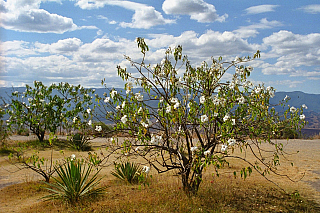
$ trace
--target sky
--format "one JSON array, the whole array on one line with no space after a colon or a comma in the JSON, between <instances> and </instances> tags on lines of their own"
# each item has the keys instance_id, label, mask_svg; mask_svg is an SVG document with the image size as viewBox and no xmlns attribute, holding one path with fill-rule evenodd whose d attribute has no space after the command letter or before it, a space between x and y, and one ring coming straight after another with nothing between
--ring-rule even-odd
<instances>
[{"instance_id":1,"label":"sky","mask_svg":"<svg viewBox=\"0 0 320 213\"><path fill-rule=\"evenodd\" d=\"M101 87L101 80L106 79L107 87L123 87L123 82L117 74L117 64L125 67L134 72L124 57L126 55L139 62L141 55L135 41L136 37L143 37L151 50L147 53L147 61L151 64L160 63L167 48L182 45L183 55L187 55L193 66L199 66L204 61L210 62L212 57L217 58L221 55L225 61L232 61L235 57L253 55L257 50L261 50L261 58L249 63L254 69L249 79L256 84L263 83L267 86L273 86L278 91L302 91L306 93L320 94L320 0L261 1L251 0L139 0L132 1L118 0L0 0L0 87L16 87L30 85L36 80L48 85L52 83L65 82L76 85L80 84L86 87ZM230 68L226 76L226 80L235 71Z\"/></svg>"}]
</instances>

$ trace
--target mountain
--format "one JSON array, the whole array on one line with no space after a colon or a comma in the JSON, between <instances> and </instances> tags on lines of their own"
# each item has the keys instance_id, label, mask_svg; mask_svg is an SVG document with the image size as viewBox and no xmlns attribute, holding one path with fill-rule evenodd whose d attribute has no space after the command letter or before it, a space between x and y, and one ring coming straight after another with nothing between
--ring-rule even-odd
<instances>
[{"instance_id":1,"label":"mountain","mask_svg":"<svg viewBox=\"0 0 320 213\"><path fill-rule=\"evenodd\" d=\"M276 105L288 95L291 99L285 104L296 107L301 107L304 103L309 109L304 109L304 113L306 116L306 120L310 123L304 128L311 129L309 128L316 129L320 129L320 94L309 94L299 91L293 92L276 92L274 97L270 99L270 105ZM21 92L25 91L25 87L12 88L10 87L0 87L0 96L8 100L9 96L7 95L12 93L10 92L17 91ZM102 96L104 92L109 92L104 88L96 88L96 93L100 96ZM280 113L284 111L284 108L280 106L275 106L276 110ZM153 106L157 106L158 102L156 101L152 101L147 104ZM124 94L126 90L117 88L115 89L123 94ZM137 88L133 90L134 93L139 91L140 89Z\"/></svg>"}]
</instances>

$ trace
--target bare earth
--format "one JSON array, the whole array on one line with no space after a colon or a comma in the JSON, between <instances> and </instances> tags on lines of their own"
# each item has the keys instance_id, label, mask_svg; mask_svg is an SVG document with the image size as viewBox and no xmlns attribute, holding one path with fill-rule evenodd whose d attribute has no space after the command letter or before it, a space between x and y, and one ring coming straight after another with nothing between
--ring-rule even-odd
<instances>
[{"instance_id":1,"label":"bare earth","mask_svg":"<svg viewBox=\"0 0 320 213\"><path fill-rule=\"evenodd\" d=\"M281 141L284 145L284 149L289 153L295 153L297 154L288 155L288 160L293 162L294 166L292 167L284 161L280 170L285 171L294 179L298 179L302 177L304 172L305 174L302 180L296 183L290 183L290 187L302 189L309 194L304 195L320 203L320 139L312 140L304 140L296 139L287 141L285 140ZM41 179L41 176L30 170L20 170L14 165L8 163L8 157L2 156L0 158L0 190L10 185L30 181L35 181ZM72 154L85 157L87 156L87 152L77 152L66 150L63 156L58 150L54 150L53 155L53 159L59 159L70 156ZM19 211L18 207L14 208L10 207L2 201L0 196L0 212L17 212ZM30 140L34 140L35 136L13 136L9 139L23 141ZM106 138L97 138L92 141L93 146L96 147L106 144ZM288 186L288 179L277 181L275 178L275 182L279 183L280 186ZM49 157L51 152L49 149L44 151L40 151L40 156L44 156ZM101 170L106 174L110 174L112 167ZM33 197L29 202L23 202L26 203L41 202ZM299 151L299 153L295 152ZM107 176L107 178L111 176Z\"/></svg>"}]
</instances>

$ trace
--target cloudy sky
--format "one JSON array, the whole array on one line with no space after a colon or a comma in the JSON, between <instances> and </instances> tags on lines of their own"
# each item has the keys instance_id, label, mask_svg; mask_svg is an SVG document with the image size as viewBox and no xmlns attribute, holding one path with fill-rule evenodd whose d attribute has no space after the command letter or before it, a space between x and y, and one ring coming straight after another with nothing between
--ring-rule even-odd
<instances>
[{"instance_id":1,"label":"cloudy sky","mask_svg":"<svg viewBox=\"0 0 320 213\"><path fill-rule=\"evenodd\" d=\"M147 56L150 63L158 63L164 58L164 51L168 46L182 45L184 52L194 65L200 65L203 60L210 61L211 56L216 57L222 56L226 60L232 60L237 56L245 56L254 54L258 49L262 52L261 59L252 63L254 70L250 79L256 83L264 82L266 86L273 86L279 91L303 91L309 93L320 94L320 5L319 0L262 1L244 0L139 0L132 1L118 0L0 0L0 69L0 86L23 86L37 80L47 84L64 81L74 84L81 84L87 87L99 87L102 78L106 78L108 85L116 87L122 86L121 80L117 75L116 65L130 66L124 59L124 53L136 60L140 59L139 51L135 42L135 37L144 37L151 50Z\"/></svg>"}]
</instances>

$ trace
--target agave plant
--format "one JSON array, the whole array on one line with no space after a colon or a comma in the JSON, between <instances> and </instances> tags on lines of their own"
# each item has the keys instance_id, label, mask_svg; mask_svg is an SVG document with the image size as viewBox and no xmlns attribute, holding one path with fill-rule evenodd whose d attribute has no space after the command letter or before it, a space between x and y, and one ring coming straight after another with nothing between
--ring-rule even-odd
<instances>
[{"instance_id":1,"label":"agave plant","mask_svg":"<svg viewBox=\"0 0 320 213\"><path fill-rule=\"evenodd\" d=\"M47 189L52 193L43 198L50 200L51 199L61 199L66 200L73 204L79 201L81 198L90 196L95 195L103 194L106 187L101 187L95 188L100 182L102 178L98 178L98 174L101 169L97 170L92 176L91 174L93 171L93 165L89 164L85 164L83 160L79 160L72 157L67 160L65 164L60 165L56 166L56 171L59 177L52 177L55 181L55 183L45 183L51 187Z\"/></svg>"},{"instance_id":2,"label":"agave plant","mask_svg":"<svg viewBox=\"0 0 320 213\"><path fill-rule=\"evenodd\" d=\"M142 170L139 165L140 164L132 163L128 162L122 163L115 163L115 167L114 171L111 172L111 174L119 179L129 183L132 184L138 183L139 181L139 177L141 174Z\"/></svg>"}]
</instances>

